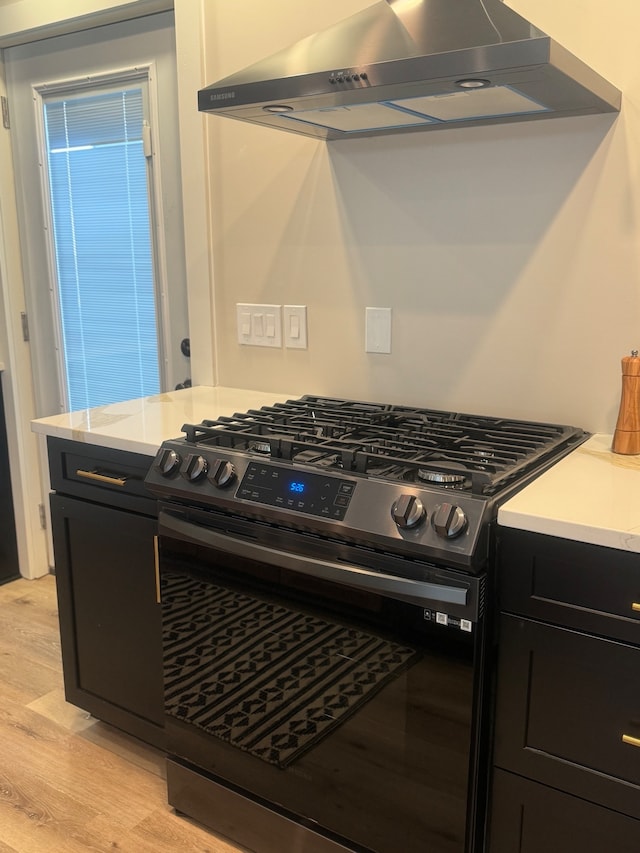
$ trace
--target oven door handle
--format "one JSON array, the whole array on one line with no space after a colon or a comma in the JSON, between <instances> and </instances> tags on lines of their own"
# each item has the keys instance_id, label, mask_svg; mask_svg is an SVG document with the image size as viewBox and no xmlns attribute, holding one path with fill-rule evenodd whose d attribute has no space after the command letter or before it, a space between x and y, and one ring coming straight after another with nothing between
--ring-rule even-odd
<instances>
[{"instance_id":1,"label":"oven door handle","mask_svg":"<svg viewBox=\"0 0 640 853\"><path fill-rule=\"evenodd\" d=\"M272 565L281 568L421 606L426 606L431 603L466 606L468 602L468 588L422 581L389 575L347 563L328 561L267 547L252 541L240 539L182 520L161 510L159 518L159 533L192 543L208 546L222 552Z\"/></svg>"}]
</instances>

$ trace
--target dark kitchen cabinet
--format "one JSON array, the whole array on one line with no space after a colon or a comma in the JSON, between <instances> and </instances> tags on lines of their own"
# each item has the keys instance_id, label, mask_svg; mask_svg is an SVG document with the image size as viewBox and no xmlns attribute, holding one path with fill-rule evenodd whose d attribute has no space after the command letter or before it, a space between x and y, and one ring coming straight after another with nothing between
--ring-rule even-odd
<instances>
[{"instance_id":1,"label":"dark kitchen cabinet","mask_svg":"<svg viewBox=\"0 0 640 853\"><path fill-rule=\"evenodd\" d=\"M5 416L3 398L2 387L0 382L0 522L2 533L0 537L0 584L18 578L20 574L19 567L13 503ZM0 370L0 380L3 374Z\"/></svg>"},{"instance_id":2,"label":"dark kitchen cabinet","mask_svg":"<svg viewBox=\"0 0 640 853\"><path fill-rule=\"evenodd\" d=\"M640 849L640 611L640 559L636 554L507 529L500 535L498 588L500 600L499 640L492 790L488 853L555 853L605 853Z\"/></svg>"},{"instance_id":3,"label":"dark kitchen cabinet","mask_svg":"<svg viewBox=\"0 0 640 853\"><path fill-rule=\"evenodd\" d=\"M67 700L98 718L158 747L164 744L162 694L161 621L157 597L156 548L156 502L146 491L143 482L151 457L53 438L47 439L52 486L51 511L65 690Z\"/></svg>"},{"instance_id":4,"label":"dark kitchen cabinet","mask_svg":"<svg viewBox=\"0 0 640 853\"><path fill-rule=\"evenodd\" d=\"M638 853L638 821L627 816L511 773L497 769L494 774L493 785L494 808L492 817L490 853L606 853Z\"/></svg>"}]
</instances>

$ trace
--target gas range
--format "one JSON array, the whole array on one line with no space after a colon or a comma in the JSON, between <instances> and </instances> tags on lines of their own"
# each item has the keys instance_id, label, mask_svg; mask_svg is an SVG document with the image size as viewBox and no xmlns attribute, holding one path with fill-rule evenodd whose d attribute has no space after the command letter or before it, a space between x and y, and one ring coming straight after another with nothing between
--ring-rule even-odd
<instances>
[{"instance_id":1,"label":"gas range","mask_svg":"<svg viewBox=\"0 0 640 853\"><path fill-rule=\"evenodd\" d=\"M455 413L407 406L371 403L308 395L267 407L183 426L183 437L163 442L146 479L147 487L160 498L386 551L397 555L418 557L475 572L482 571L488 558L489 529L501 503L589 436L575 427Z\"/></svg>"}]
</instances>

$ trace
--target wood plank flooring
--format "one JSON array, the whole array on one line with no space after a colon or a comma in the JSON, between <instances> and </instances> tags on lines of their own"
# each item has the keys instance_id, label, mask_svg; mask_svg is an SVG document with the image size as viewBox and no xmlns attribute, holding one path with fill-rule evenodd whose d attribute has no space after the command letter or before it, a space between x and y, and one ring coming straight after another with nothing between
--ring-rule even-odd
<instances>
[{"instance_id":1,"label":"wood plank flooring","mask_svg":"<svg viewBox=\"0 0 640 853\"><path fill-rule=\"evenodd\" d=\"M0 587L0 853L80 853L87 850L102 853L244 853L239 849L184 818L176 816L166 800L164 754L88 716L64 700L54 576L34 581L20 579Z\"/></svg>"}]
</instances>

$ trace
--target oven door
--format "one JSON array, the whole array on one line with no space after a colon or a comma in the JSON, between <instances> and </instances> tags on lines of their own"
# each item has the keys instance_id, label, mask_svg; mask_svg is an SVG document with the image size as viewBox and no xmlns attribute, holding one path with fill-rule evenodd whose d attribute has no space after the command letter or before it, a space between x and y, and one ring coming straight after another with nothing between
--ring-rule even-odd
<instances>
[{"instance_id":1,"label":"oven door","mask_svg":"<svg viewBox=\"0 0 640 853\"><path fill-rule=\"evenodd\" d=\"M215 512L162 505L160 515L160 564L163 626L165 711L169 754L204 771L212 779L351 849L391 853L469 853L475 846L481 738L479 714L483 645L482 593L485 579L317 537ZM183 801L179 810L190 813Z\"/></svg>"}]
</instances>

